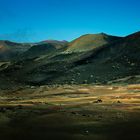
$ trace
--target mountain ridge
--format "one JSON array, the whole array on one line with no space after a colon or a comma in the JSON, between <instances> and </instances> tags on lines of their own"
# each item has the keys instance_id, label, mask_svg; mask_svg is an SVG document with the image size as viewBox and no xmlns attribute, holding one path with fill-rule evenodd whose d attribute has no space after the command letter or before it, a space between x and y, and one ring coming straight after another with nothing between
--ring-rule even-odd
<instances>
[{"instance_id":1,"label":"mountain ridge","mask_svg":"<svg viewBox=\"0 0 140 140\"><path fill-rule=\"evenodd\" d=\"M62 48L58 48L54 46L49 46L54 48L49 51L48 48L48 43L43 44L44 46L41 52L41 47L37 45L37 49L36 54L29 59L25 54L23 60L17 59L19 60L13 62L9 65L5 69L1 68L0 79L3 77L10 79L10 81L17 83L26 84L36 85L51 84L88 84L92 83L97 84L106 84L112 82L110 81L115 81L120 82L116 79L122 79L126 77L132 76L137 76L137 82L140 74L140 33L138 32L125 37L117 37L111 36L111 42L109 35L103 34L90 36L94 41L93 36L101 39L101 45L82 51L71 51L70 53L66 53L69 48L70 48L73 41L65 44ZM106 38L106 36L108 40L108 35L109 37L109 43L102 43L102 39ZM32 46L29 50L32 50L31 53L35 54L32 49L36 46ZM134 77L131 81L130 79L129 82L135 83ZM84 44L89 43L87 40L83 40ZM77 48L81 49L81 45L78 44ZM127 83L127 80L124 80L124 83ZM81 37L86 37L87 35ZM80 38L78 41L82 39ZM91 42L91 46L93 45ZM97 43L98 45L98 40ZM53 45L55 44L50 44ZM45 46L45 51L44 49Z\"/></svg>"}]
</instances>

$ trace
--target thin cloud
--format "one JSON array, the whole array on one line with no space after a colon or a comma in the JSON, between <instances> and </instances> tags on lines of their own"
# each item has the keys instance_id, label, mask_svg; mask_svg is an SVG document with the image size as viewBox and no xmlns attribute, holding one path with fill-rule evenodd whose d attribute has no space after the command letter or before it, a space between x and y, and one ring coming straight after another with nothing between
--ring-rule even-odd
<instances>
[{"instance_id":1,"label":"thin cloud","mask_svg":"<svg viewBox=\"0 0 140 140\"><path fill-rule=\"evenodd\" d=\"M15 32L11 33L0 34L0 40L6 40L18 42L31 42L35 34L31 31L27 29L20 29Z\"/></svg>"}]
</instances>

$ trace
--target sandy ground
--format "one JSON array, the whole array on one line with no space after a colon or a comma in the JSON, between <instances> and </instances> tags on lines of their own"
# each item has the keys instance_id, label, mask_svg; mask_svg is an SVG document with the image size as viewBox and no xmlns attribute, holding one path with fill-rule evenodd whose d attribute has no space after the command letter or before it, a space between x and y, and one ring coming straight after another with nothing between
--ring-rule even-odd
<instances>
[{"instance_id":1,"label":"sandy ground","mask_svg":"<svg viewBox=\"0 0 140 140\"><path fill-rule=\"evenodd\" d=\"M57 86L51 87L46 86L36 87L32 87L24 89L18 89L11 91L12 90L6 91L1 91L0 96L0 105L6 104L13 105L21 105L26 106L26 105L47 104L51 104L60 106L64 105L65 106L69 105L88 104L92 106L93 105L99 101L97 100L101 100L102 105L111 105L118 107L118 103L120 107L124 107L125 110L137 109L138 111L140 108L140 85L119 86L102 86L82 85L76 86L63 85L65 86L61 86L55 87Z\"/></svg>"},{"instance_id":2,"label":"sandy ground","mask_svg":"<svg viewBox=\"0 0 140 140\"><path fill-rule=\"evenodd\" d=\"M80 85L64 85L62 86L53 86L29 87L16 89L14 90L0 91L0 137L7 140L12 139L16 140L17 139L25 140L30 139L55 139L86 140L92 140L90 139L98 140L131 139L135 140L140 138L139 129L140 131L140 85L132 85L122 86L118 85L110 86Z\"/></svg>"}]
</instances>

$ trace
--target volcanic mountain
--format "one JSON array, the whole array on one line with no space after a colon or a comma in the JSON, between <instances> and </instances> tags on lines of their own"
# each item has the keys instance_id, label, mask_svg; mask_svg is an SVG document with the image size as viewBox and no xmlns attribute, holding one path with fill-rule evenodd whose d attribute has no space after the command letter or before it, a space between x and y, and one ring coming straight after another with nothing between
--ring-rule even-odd
<instances>
[{"instance_id":1,"label":"volcanic mountain","mask_svg":"<svg viewBox=\"0 0 140 140\"><path fill-rule=\"evenodd\" d=\"M48 43L43 46L43 48L37 45L32 47L32 48L25 52L26 53L30 51L34 54L36 54L36 57L32 57L32 59L26 59L26 54L24 60L18 60L7 67L1 70L0 78L8 79L7 81L15 83L28 84L32 85L55 84L83 84L81 83L88 84L92 83L95 84L103 84L112 83L113 81L118 82L122 81L126 84L129 80L129 83L135 83L139 82L140 68L140 31L131 35L124 37L117 37L106 35L107 34L87 35L83 36L76 40L65 44L62 48L56 49L55 45ZM48 56L48 50L51 50L51 54L50 52ZM47 49L44 49L47 45Z\"/></svg>"}]
</instances>

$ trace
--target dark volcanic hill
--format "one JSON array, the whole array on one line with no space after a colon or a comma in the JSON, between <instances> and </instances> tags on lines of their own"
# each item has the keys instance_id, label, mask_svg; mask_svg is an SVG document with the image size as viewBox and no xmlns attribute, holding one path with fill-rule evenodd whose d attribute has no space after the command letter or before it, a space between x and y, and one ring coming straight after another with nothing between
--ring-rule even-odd
<instances>
[{"instance_id":1,"label":"dark volcanic hill","mask_svg":"<svg viewBox=\"0 0 140 140\"><path fill-rule=\"evenodd\" d=\"M48 40L47 41L43 41L38 43L30 48L29 50L24 53L23 53L21 57L25 59L30 58L30 59L38 57L42 57L40 56L45 55L51 54L58 51L59 50L60 50L66 47L68 42L64 41Z\"/></svg>"},{"instance_id":2,"label":"dark volcanic hill","mask_svg":"<svg viewBox=\"0 0 140 140\"><path fill-rule=\"evenodd\" d=\"M121 38L109 36L104 34L99 37L97 42L94 40L91 44L82 37L78 39L79 44L75 45L74 41L68 44L66 44L59 49L53 45L47 43L47 49L43 50L45 46L39 47L40 46L35 46L29 49L33 54L37 54L35 58L29 59L20 60L13 63L4 69L1 70L0 79L4 78L6 80L10 82L25 84L37 85L48 84L67 84L65 83L71 84L92 83L105 84L114 82L135 83L139 83L140 67L140 31L131 35ZM85 49L83 52L83 46L81 52L80 50L83 43L87 47L89 46L90 49ZM67 51L74 46L79 51ZM106 44L103 37L108 38ZM91 40L87 38L87 34L86 36L87 40ZM39 52L42 50L43 54ZM82 38L85 40L82 42ZM101 41L103 43L97 43ZM49 50L51 50L49 54L48 53Z\"/></svg>"},{"instance_id":3,"label":"dark volcanic hill","mask_svg":"<svg viewBox=\"0 0 140 140\"><path fill-rule=\"evenodd\" d=\"M90 55L85 58L80 60L75 63L76 67L72 69L73 73L69 72L67 74L69 80L69 77L73 77L74 81L82 83L83 79L87 83L97 82L98 83L106 83L109 81L130 76L140 75L140 32L139 32L126 37L125 37L118 41L107 45L105 45L93 51ZM76 76L78 74L81 76Z\"/></svg>"},{"instance_id":4,"label":"dark volcanic hill","mask_svg":"<svg viewBox=\"0 0 140 140\"><path fill-rule=\"evenodd\" d=\"M52 40L47 40L39 42L42 44L43 43L47 43L56 44L57 46L57 48L61 48L61 46L68 43L67 41L63 40L64 41Z\"/></svg>"}]
</instances>

